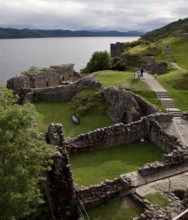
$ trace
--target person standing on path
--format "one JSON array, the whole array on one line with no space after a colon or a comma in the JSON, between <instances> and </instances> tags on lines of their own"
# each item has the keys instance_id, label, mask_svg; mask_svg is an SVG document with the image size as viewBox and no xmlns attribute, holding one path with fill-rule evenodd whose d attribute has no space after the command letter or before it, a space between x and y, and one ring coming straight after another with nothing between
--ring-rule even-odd
<instances>
[{"instance_id":1,"label":"person standing on path","mask_svg":"<svg viewBox=\"0 0 188 220\"><path fill-rule=\"evenodd\" d=\"M143 76L144 71L142 67L140 70L140 76L143 77Z\"/></svg>"}]
</instances>

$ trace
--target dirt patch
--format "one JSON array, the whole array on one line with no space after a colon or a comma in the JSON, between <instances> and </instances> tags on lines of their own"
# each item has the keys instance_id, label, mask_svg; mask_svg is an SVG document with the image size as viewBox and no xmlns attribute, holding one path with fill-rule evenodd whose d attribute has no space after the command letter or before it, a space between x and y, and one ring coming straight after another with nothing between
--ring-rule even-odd
<instances>
[{"instance_id":1,"label":"dirt patch","mask_svg":"<svg viewBox=\"0 0 188 220\"><path fill-rule=\"evenodd\" d=\"M136 202L132 199L129 197L125 197L122 203L121 207L124 208L137 208L138 207Z\"/></svg>"}]
</instances>

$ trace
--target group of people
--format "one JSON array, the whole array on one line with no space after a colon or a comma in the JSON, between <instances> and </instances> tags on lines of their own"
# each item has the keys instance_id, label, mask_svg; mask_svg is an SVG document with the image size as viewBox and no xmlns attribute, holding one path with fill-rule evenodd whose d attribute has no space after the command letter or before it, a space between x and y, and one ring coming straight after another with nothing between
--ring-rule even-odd
<instances>
[{"instance_id":1,"label":"group of people","mask_svg":"<svg viewBox=\"0 0 188 220\"><path fill-rule=\"evenodd\" d=\"M143 77L144 69L142 68L139 69L138 67L135 71L135 75L134 78L138 78Z\"/></svg>"}]
</instances>

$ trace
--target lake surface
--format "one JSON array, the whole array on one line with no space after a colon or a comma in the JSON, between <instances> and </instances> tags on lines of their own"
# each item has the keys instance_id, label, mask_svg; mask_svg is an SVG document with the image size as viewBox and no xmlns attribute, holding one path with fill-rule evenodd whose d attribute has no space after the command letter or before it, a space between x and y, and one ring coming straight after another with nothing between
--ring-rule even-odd
<instances>
[{"instance_id":1,"label":"lake surface","mask_svg":"<svg viewBox=\"0 0 188 220\"><path fill-rule=\"evenodd\" d=\"M15 76L32 66L36 66L40 68L47 67L47 68L53 65L58 65L71 63L75 63L75 70L79 72L81 68L85 67L87 63L90 59L94 51L106 51L110 52L110 44L118 42L130 42L138 39L140 37L71 37L66 38L43 38L21 39L12 39L0 40L0 85L6 85L6 81L10 78Z\"/></svg>"}]
</instances>

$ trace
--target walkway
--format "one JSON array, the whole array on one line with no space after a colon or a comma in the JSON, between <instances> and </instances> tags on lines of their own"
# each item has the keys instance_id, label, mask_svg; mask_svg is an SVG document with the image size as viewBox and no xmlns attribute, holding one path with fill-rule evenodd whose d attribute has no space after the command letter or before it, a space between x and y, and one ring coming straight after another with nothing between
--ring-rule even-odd
<instances>
[{"instance_id":1,"label":"walkway","mask_svg":"<svg viewBox=\"0 0 188 220\"><path fill-rule=\"evenodd\" d=\"M150 75L146 72L145 73L143 78L153 91L154 91L161 102L162 105L166 111L173 114L173 116L180 117L181 115L181 111L177 108L175 103L174 103L173 99L171 99L168 93L160 84L154 77Z\"/></svg>"},{"instance_id":2,"label":"walkway","mask_svg":"<svg viewBox=\"0 0 188 220\"><path fill-rule=\"evenodd\" d=\"M166 111L167 112L173 114L173 121L172 125L168 128L167 127L167 132L174 135L178 137L179 141L185 146L188 146L188 137L187 133L188 129L188 121L187 121L182 118L181 117L182 113L176 106L172 98L171 99L168 93L160 84L155 78L146 72L144 74L143 80L147 81L146 82L156 94L163 106Z\"/></svg>"}]
</instances>

